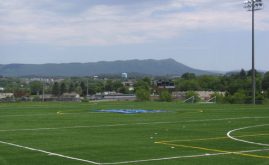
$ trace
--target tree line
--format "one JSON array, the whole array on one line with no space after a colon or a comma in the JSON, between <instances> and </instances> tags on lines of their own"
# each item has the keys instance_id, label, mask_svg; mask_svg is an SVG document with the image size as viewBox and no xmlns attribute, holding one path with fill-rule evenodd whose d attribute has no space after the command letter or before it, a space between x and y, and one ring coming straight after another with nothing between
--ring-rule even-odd
<instances>
[{"instance_id":1,"label":"tree line","mask_svg":"<svg viewBox=\"0 0 269 165\"><path fill-rule=\"evenodd\" d=\"M142 101L150 99L150 95L155 94L160 96L160 100L167 101L171 101L171 91L188 91L195 95L195 91L221 91L225 92L225 96L214 94L218 97L218 101L225 103L250 103L252 96L252 71L246 71L242 69L240 72L236 72L223 75L205 75L197 76L192 73L186 73L181 76L176 78L166 77L162 77L162 79L168 79L175 84L175 89L171 90L165 89L159 89L154 82L157 79L153 77L146 77L132 80L134 84L134 90L130 91L128 85L122 83L122 80L118 79L103 79L95 80L85 77L69 78L65 78L60 81L49 82L43 81L32 81L28 82L20 78L0 78L0 87L2 87L6 90L0 92L7 92L14 93L15 97L19 97L35 95L41 95L43 92L47 94L52 94L56 96L60 96L64 93L70 93L74 92L79 94L82 96L91 95L107 91L113 91L126 94L130 94L131 93L136 94L137 98ZM269 72L261 73L256 71L256 97L258 101L263 101L269 98Z\"/></svg>"},{"instance_id":2,"label":"tree line","mask_svg":"<svg viewBox=\"0 0 269 165\"><path fill-rule=\"evenodd\" d=\"M183 91L221 91L226 92L224 96L216 94L214 95L218 96L220 102L227 103L251 103L252 95L252 71L246 71L242 69L241 71L220 76L210 76L206 75L202 76L198 76L198 77L191 73L186 73L179 78L175 80L176 86L176 90ZM261 102L264 100L269 98L269 72L263 73L265 74L255 71L256 79L256 98L257 102Z\"/></svg>"},{"instance_id":3,"label":"tree line","mask_svg":"<svg viewBox=\"0 0 269 165\"><path fill-rule=\"evenodd\" d=\"M217 91L212 97L216 96L218 98L218 102L225 103L251 103L252 99L252 71L246 71L242 69L240 72L236 72L223 75L207 75L197 76L192 73L184 73L181 77L172 79L175 84L175 88L174 91L186 91L186 98L194 95L198 99L198 94L194 91ZM160 101L171 101L171 90L164 89L158 90L158 88L152 84L150 84L148 78L143 79L138 81L136 85L136 94L140 100L149 100L149 95L155 92L160 96ZM269 99L269 72L263 73L265 74L255 71L256 79L256 97L257 103L262 103L264 100ZM218 94L217 92L225 92L225 95Z\"/></svg>"}]
</instances>

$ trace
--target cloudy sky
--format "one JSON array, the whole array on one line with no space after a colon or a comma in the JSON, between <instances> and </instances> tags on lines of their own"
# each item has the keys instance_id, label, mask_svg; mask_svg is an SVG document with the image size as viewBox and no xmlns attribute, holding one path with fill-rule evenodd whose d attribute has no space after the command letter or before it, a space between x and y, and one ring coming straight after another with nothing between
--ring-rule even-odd
<instances>
[{"instance_id":1,"label":"cloudy sky","mask_svg":"<svg viewBox=\"0 0 269 165\"><path fill-rule=\"evenodd\" d=\"M251 69L251 13L243 9L242 0L119 0L0 0L0 64L21 63L30 63L34 64L51 63L87 62L135 59L161 59L172 58L182 63L198 69L226 71L244 68ZM258 69L269 70L269 0L263 0L266 8L256 12L256 65Z\"/></svg>"}]
</instances>

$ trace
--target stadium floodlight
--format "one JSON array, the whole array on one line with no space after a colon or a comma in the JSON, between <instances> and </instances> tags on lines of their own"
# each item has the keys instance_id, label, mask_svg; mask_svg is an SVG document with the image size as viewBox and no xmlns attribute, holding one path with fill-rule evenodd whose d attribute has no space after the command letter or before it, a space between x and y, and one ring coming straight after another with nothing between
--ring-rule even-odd
<instances>
[{"instance_id":1,"label":"stadium floodlight","mask_svg":"<svg viewBox=\"0 0 269 165\"><path fill-rule=\"evenodd\" d=\"M256 84L255 75L256 77L255 70L255 45L254 38L255 40L254 31L254 14L256 10L260 10L263 9L264 6L262 0L247 0L245 1L244 2L244 9L245 7L248 11L252 11L252 88L253 100L253 104L257 103L256 102L255 98L256 92Z\"/></svg>"},{"instance_id":2,"label":"stadium floodlight","mask_svg":"<svg viewBox=\"0 0 269 165\"><path fill-rule=\"evenodd\" d=\"M254 10L259 10L263 9L264 6L262 0L247 0L245 1L244 2L244 9L245 7L248 11L252 11L252 7L254 7Z\"/></svg>"}]
</instances>

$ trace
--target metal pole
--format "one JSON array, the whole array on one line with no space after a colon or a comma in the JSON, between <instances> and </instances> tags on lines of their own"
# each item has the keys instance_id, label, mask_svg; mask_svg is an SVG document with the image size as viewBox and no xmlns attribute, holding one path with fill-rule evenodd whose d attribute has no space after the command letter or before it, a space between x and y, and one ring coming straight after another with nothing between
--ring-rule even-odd
<instances>
[{"instance_id":1,"label":"metal pole","mask_svg":"<svg viewBox=\"0 0 269 165\"><path fill-rule=\"evenodd\" d=\"M43 79L42 88L42 102L44 102L44 97L45 91L44 87L45 89L45 84Z\"/></svg>"},{"instance_id":2,"label":"metal pole","mask_svg":"<svg viewBox=\"0 0 269 165\"><path fill-rule=\"evenodd\" d=\"M88 83L88 77L87 79L87 88L86 97L88 97L88 88L89 90Z\"/></svg>"},{"instance_id":3,"label":"metal pole","mask_svg":"<svg viewBox=\"0 0 269 165\"><path fill-rule=\"evenodd\" d=\"M248 0L244 2L244 8L249 9L247 10L252 11L252 71L252 99L253 97L252 103L255 104L256 102L256 80L255 63L255 20L254 22L255 12L257 10L261 10L263 8L263 4L262 0Z\"/></svg>"},{"instance_id":4,"label":"metal pole","mask_svg":"<svg viewBox=\"0 0 269 165\"><path fill-rule=\"evenodd\" d=\"M254 20L255 7L254 0L252 0L251 4L252 2L252 86L253 102L254 106L256 102L255 95L256 97L256 82L255 77L256 79L255 68L255 35L254 31L255 33L254 28L255 28L254 25L255 25Z\"/></svg>"}]
</instances>

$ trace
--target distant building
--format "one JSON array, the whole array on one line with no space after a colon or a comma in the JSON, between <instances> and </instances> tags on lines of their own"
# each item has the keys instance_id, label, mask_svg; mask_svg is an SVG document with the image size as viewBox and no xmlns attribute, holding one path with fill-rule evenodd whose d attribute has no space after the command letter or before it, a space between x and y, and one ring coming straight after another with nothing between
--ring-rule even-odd
<instances>
[{"instance_id":1,"label":"distant building","mask_svg":"<svg viewBox=\"0 0 269 165\"><path fill-rule=\"evenodd\" d=\"M159 80L154 82L157 87L157 88L162 89L175 89L175 85L174 82L173 82L170 80L166 81L162 80Z\"/></svg>"},{"instance_id":2,"label":"distant building","mask_svg":"<svg viewBox=\"0 0 269 165\"><path fill-rule=\"evenodd\" d=\"M12 93L0 93L0 99L2 99L14 97L14 94Z\"/></svg>"},{"instance_id":3,"label":"distant building","mask_svg":"<svg viewBox=\"0 0 269 165\"><path fill-rule=\"evenodd\" d=\"M72 101L77 102L82 101L80 99L80 95L76 93L64 93L60 98L61 101Z\"/></svg>"},{"instance_id":4,"label":"distant building","mask_svg":"<svg viewBox=\"0 0 269 165\"><path fill-rule=\"evenodd\" d=\"M64 93L64 94L58 97L51 94L45 94L44 97L44 101L58 101L73 102L79 102L81 101L80 96L79 94L75 93ZM40 97L40 101L41 100L43 96L42 95L38 96Z\"/></svg>"},{"instance_id":5,"label":"distant building","mask_svg":"<svg viewBox=\"0 0 269 165\"><path fill-rule=\"evenodd\" d=\"M126 73L122 73L121 75L122 79L128 79L128 74Z\"/></svg>"},{"instance_id":6,"label":"distant building","mask_svg":"<svg viewBox=\"0 0 269 165\"><path fill-rule=\"evenodd\" d=\"M113 92L106 92L102 93L98 93L89 97L90 100L96 100L111 101L132 101L136 100L136 96L132 94L125 94Z\"/></svg>"},{"instance_id":7,"label":"distant building","mask_svg":"<svg viewBox=\"0 0 269 165\"><path fill-rule=\"evenodd\" d=\"M129 80L127 81L123 81L122 84L126 87L127 87L129 91L134 91L134 83L136 82Z\"/></svg>"},{"instance_id":8,"label":"distant building","mask_svg":"<svg viewBox=\"0 0 269 165\"><path fill-rule=\"evenodd\" d=\"M95 76L97 75L93 76L93 79L96 80L100 77L99 76Z\"/></svg>"}]
</instances>

